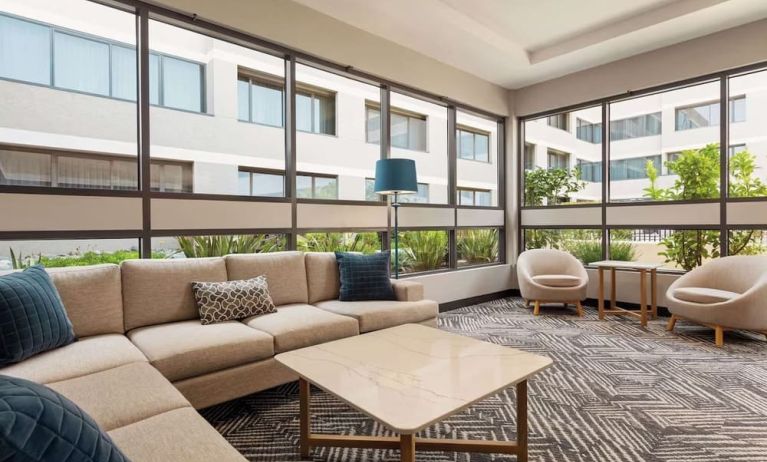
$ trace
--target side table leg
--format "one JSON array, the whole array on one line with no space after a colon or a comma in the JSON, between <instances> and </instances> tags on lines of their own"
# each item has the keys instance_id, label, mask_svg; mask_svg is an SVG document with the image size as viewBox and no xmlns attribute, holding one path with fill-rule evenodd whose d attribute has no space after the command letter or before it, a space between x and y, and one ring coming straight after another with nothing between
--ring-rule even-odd
<instances>
[{"instance_id":1,"label":"side table leg","mask_svg":"<svg viewBox=\"0 0 767 462\"><path fill-rule=\"evenodd\" d=\"M652 269L650 274L651 280L651 292L652 314L652 318L656 320L658 316L657 311L657 269Z\"/></svg>"},{"instance_id":2,"label":"side table leg","mask_svg":"<svg viewBox=\"0 0 767 462\"><path fill-rule=\"evenodd\" d=\"M415 462L415 438L414 434L400 434L400 440L401 462Z\"/></svg>"},{"instance_id":3,"label":"side table leg","mask_svg":"<svg viewBox=\"0 0 767 462\"><path fill-rule=\"evenodd\" d=\"M516 385L517 415L517 437L518 453L517 462L527 462L528 458L528 435L527 406L528 402L527 393L527 381L524 380Z\"/></svg>"},{"instance_id":4,"label":"side table leg","mask_svg":"<svg viewBox=\"0 0 767 462\"><path fill-rule=\"evenodd\" d=\"M598 298L598 305L599 319L603 320L605 315L604 311L605 307L604 286L604 269L601 267L599 267L598 270L599 287Z\"/></svg>"},{"instance_id":5,"label":"side table leg","mask_svg":"<svg viewBox=\"0 0 767 462\"><path fill-rule=\"evenodd\" d=\"M640 300L640 309L641 323L642 327L647 327L647 298L646 289L647 291L646 282L646 270L643 269L639 271L640 277L640 293L641 291Z\"/></svg>"},{"instance_id":6,"label":"side table leg","mask_svg":"<svg viewBox=\"0 0 767 462\"><path fill-rule=\"evenodd\" d=\"M300 417L300 455L302 459L308 459L310 452L310 442L309 444L311 430L310 425L310 384L302 378L299 378Z\"/></svg>"},{"instance_id":7,"label":"side table leg","mask_svg":"<svg viewBox=\"0 0 767 462\"><path fill-rule=\"evenodd\" d=\"M616 272L616 268L611 268L611 304L610 308L613 310L617 309L617 298L616 294L617 290Z\"/></svg>"}]
</instances>

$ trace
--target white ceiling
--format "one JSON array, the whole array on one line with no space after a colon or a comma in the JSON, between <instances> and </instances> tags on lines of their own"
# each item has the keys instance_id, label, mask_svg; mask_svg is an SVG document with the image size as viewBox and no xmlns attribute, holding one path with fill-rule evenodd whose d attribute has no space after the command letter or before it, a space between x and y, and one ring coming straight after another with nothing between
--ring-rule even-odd
<instances>
[{"instance_id":1,"label":"white ceiling","mask_svg":"<svg viewBox=\"0 0 767 462\"><path fill-rule=\"evenodd\" d=\"M508 88L514 89L712 33L767 17L767 0L293 0L301 4L346 23Z\"/></svg>"}]
</instances>

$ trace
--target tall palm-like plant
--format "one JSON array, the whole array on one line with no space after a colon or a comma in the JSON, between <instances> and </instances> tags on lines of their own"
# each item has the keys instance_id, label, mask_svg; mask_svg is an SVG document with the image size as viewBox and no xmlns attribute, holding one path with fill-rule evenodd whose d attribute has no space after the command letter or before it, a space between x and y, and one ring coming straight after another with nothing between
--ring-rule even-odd
<instances>
[{"instance_id":1,"label":"tall palm-like plant","mask_svg":"<svg viewBox=\"0 0 767 462\"><path fill-rule=\"evenodd\" d=\"M368 254L377 252L381 250L380 240L378 234L374 232L358 233L349 232L351 233L309 233L298 236L297 243L298 249L305 252L333 252L337 251L346 252L356 252Z\"/></svg>"},{"instance_id":2,"label":"tall palm-like plant","mask_svg":"<svg viewBox=\"0 0 767 462\"><path fill-rule=\"evenodd\" d=\"M499 250L499 237L497 229L473 229L459 231L457 237L457 250L459 260L463 260L468 264L474 264L491 263L497 261Z\"/></svg>"},{"instance_id":3,"label":"tall palm-like plant","mask_svg":"<svg viewBox=\"0 0 767 462\"><path fill-rule=\"evenodd\" d=\"M445 266L447 262L448 248L448 240L447 233L443 231L407 231L400 234L400 251L406 256L401 263L401 267L406 270L412 272L433 270L441 268Z\"/></svg>"}]
</instances>

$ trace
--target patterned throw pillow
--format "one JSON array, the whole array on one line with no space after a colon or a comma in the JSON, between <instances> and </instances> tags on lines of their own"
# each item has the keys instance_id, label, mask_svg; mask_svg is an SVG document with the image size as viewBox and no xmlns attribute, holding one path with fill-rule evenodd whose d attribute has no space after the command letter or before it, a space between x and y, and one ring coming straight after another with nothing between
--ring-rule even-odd
<instances>
[{"instance_id":1,"label":"patterned throw pillow","mask_svg":"<svg viewBox=\"0 0 767 462\"><path fill-rule=\"evenodd\" d=\"M129 462L128 460L107 434L100 429L94 420L70 400L47 387L27 380L6 376L0 376L0 448L0 461L37 462Z\"/></svg>"},{"instance_id":2,"label":"patterned throw pillow","mask_svg":"<svg viewBox=\"0 0 767 462\"><path fill-rule=\"evenodd\" d=\"M233 320L239 320L251 316L277 312L269 292L266 276L262 275L252 279L220 282L193 282L192 287L199 311L202 324L209 324Z\"/></svg>"},{"instance_id":3,"label":"patterned throw pillow","mask_svg":"<svg viewBox=\"0 0 767 462\"><path fill-rule=\"evenodd\" d=\"M389 252L383 252L370 255L364 255L352 253L336 252L336 257L339 268L340 288L339 301L387 300L396 300L395 294L389 276L389 266L390 256Z\"/></svg>"},{"instance_id":4,"label":"patterned throw pillow","mask_svg":"<svg viewBox=\"0 0 767 462\"><path fill-rule=\"evenodd\" d=\"M0 276L0 366L6 365L24 360L39 353L67 345L75 340L74 331L57 290L48 274L40 264L23 271Z\"/></svg>"}]
</instances>

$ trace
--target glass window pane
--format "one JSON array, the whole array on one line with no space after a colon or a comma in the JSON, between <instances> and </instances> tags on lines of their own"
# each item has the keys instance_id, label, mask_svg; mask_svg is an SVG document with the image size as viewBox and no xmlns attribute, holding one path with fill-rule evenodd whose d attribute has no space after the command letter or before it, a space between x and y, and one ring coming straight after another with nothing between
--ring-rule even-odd
<instances>
[{"instance_id":1,"label":"glass window pane","mask_svg":"<svg viewBox=\"0 0 767 462\"><path fill-rule=\"evenodd\" d=\"M58 87L68 89L108 96L110 83L109 46L105 43L74 36L66 33L56 32L54 36L54 85Z\"/></svg>"},{"instance_id":2,"label":"glass window pane","mask_svg":"<svg viewBox=\"0 0 767 462\"><path fill-rule=\"evenodd\" d=\"M261 124L282 127L283 123L283 94L281 88L276 88L264 85L260 85L256 83L251 87L252 93L252 121Z\"/></svg>"},{"instance_id":3,"label":"glass window pane","mask_svg":"<svg viewBox=\"0 0 767 462\"><path fill-rule=\"evenodd\" d=\"M458 131L459 137L459 147L458 154L460 158L465 159L474 159L474 134L471 132L460 130Z\"/></svg>"},{"instance_id":4,"label":"glass window pane","mask_svg":"<svg viewBox=\"0 0 767 462\"><path fill-rule=\"evenodd\" d=\"M60 0L55 2L23 1L0 2L0 77L4 78L0 87L0 146L27 146L15 154L0 153L0 181L7 184L49 187L136 190L137 122L135 57L136 18L134 14L86 0ZM39 23L33 24L7 17L17 15ZM110 99L110 86L113 96L124 100Z\"/></svg>"},{"instance_id":5,"label":"glass window pane","mask_svg":"<svg viewBox=\"0 0 767 462\"><path fill-rule=\"evenodd\" d=\"M49 27L5 16L0 16L0 77L48 85L50 84L51 68L51 50L50 43L51 31Z\"/></svg>"},{"instance_id":6,"label":"glass window pane","mask_svg":"<svg viewBox=\"0 0 767 462\"><path fill-rule=\"evenodd\" d=\"M314 198L321 199L337 199L338 197L337 182L336 178L319 177L315 177L314 192Z\"/></svg>"},{"instance_id":7,"label":"glass window pane","mask_svg":"<svg viewBox=\"0 0 767 462\"><path fill-rule=\"evenodd\" d=\"M475 156L475 160L479 161L488 162L489 158L489 137L486 135L476 134L474 138L475 145L474 152Z\"/></svg>"},{"instance_id":8,"label":"glass window pane","mask_svg":"<svg viewBox=\"0 0 767 462\"><path fill-rule=\"evenodd\" d=\"M202 81L202 68L200 64L174 58L167 56L162 56L162 105L167 107L198 112L202 112L203 108L203 103L202 94L203 90Z\"/></svg>"},{"instance_id":9,"label":"glass window pane","mask_svg":"<svg viewBox=\"0 0 767 462\"><path fill-rule=\"evenodd\" d=\"M137 96L137 85L136 56L135 49L114 45L110 48L112 53L111 62L112 96L118 98L135 101Z\"/></svg>"},{"instance_id":10,"label":"glass window pane","mask_svg":"<svg viewBox=\"0 0 767 462\"><path fill-rule=\"evenodd\" d=\"M311 132L313 127L312 122L312 97L301 93L296 95L296 127L298 131Z\"/></svg>"},{"instance_id":11,"label":"glass window pane","mask_svg":"<svg viewBox=\"0 0 767 462\"><path fill-rule=\"evenodd\" d=\"M253 196L280 197L284 197L284 178L282 175L274 174L270 174L254 172L252 175L253 182L252 193Z\"/></svg>"},{"instance_id":12,"label":"glass window pane","mask_svg":"<svg viewBox=\"0 0 767 462\"><path fill-rule=\"evenodd\" d=\"M374 191L375 187L375 180L368 178L365 181L365 200L370 201L380 201L380 196Z\"/></svg>"},{"instance_id":13,"label":"glass window pane","mask_svg":"<svg viewBox=\"0 0 767 462\"><path fill-rule=\"evenodd\" d=\"M610 229L610 259L629 260L650 263L661 263L664 270L678 270L689 271L711 259L719 257L719 230L675 230L650 228L651 229Z\"/></svg>"},{"instance_id":14,"label":"glass window pane","mask_svg":"<svg viewBox=\"0 0 767 462\"><path fill-rule=\"evenodd\" d=\"M237 84L238 98L237 96L238 106L238 120L243 121L252 121L250 115L251 110L250 107L250 84L248 80L238 79Z\"/></svg>"},{"instance_id":15,"label":"glass window pane","mask_svg":"<svg viewBox=\"0 0 767 462\"><path fill-rule=\"evenodd\" d=\"M298 175L296 182L297 183L296 190L296 194L298 198L313 198L313 180L311 176Z\"/></svg>"},{"instance_id":16,"label":"glass window pane","mask_svg":"<svg viewBox=\"0 0 767 462\"><path fill-rule=\"evenodd\" d=\"M448 203L447 177L448 173L448 152L447 108L437 104L395 92L391 92L392 111L391 115L392 129L391 138L392 148L391 157L411 159L416 162L417 183L428 186L428 203L443 204ZM451 137L457 135L452 132Z\"/></svg>"},{"instance_id":17,"label":"glass window pane","mask_svg":"<svg viewBox=\"0 0 767 462\"><path fill-rule=\"evenodd\" d=\"M482 264L494 263L499 261L499 230L496 228L479 228L477 229L460 229L456 231L456 239L458 266L461 267Z\"/></svg>"},{"instance_id":18,"label":"glass window pane","mask_svg":"<svg viewBox=\"0 0 767 462\"><path fill-rule=\"evenodd\" d=\"M525 250L532 249L546 248L557 249L570 253L583 263L588 264L597 261L603 260L602 255L602 235L600 230L596 229L524 229L524 244ZM617 257L614 259L622 259Z\"/></svg>"},{"instance_id":19,"label":"glass window pane","mask_svg":"<svg viewBox=\"0 0 767 462\"><path fill-rule=\"evenodd\" d=\"M280 122L276 127L260 123L244 123L239 121L268 122L281 120L281 102L273 107L271 102L275 97L279 103L281 91L269 89L259 93L259 87L248 83L250 95L246 96L244 78L262 77L276 83L284 80L284 59L169 24L151 20L149 24L150 49L163 56L160 66L164 71L164 83L161 88L165 103L150 108L151 138L151 155L166 162L183 163L183 190L199 194L238 195L242 193L240 186L240 171L268 171L280 175L285 169L285 134ZM205 110L203 86L209 87L214 104L209 113L173 110L164 107L174 100L186 105L185 109ZM255 94L255 108L245 109L247 99ZM169 101L167 86L170 78L175 87ZM217 77L208 82L201 76L208 71ZM262 103L264 94L268 96L266 105ZM173 191L180 186L176 181ZM270 194L277 191L268 187Z\"/></svg>"},{"instance_id":20,"label":"glass window pane","mask_svg":"<svg viewBox=\"0 0 767 462\"><path fill-rule=\"evenodd\" d=\"M379 144L380 142L381 119L380 114L380 110L373 108L366 108L366 118L367 122L366 141L369 143Z\"/></svg>"},{"instance_id":21,"label":"glass window pane","mask_svg":"<svg viewBox=\"0 0 767 462\"><path fill-rule=\"evenodd\" d=\"M735 229L729 231L729 251L730 255L767 255L767 227L762 229Z\"/></svg>"},{"instance_id":22,"label":"glass window pane","mask_svg":"<svg viewBox=\"0 0 767 462\"><path fill-rule=\"evenodd\" d=\"M496 120L489 119L458 110L456 114L456 123L464 129L459 130L461 150L465 150L464 144L470 141L465 141L471 139L472 148L470 155L467 151L465 160L461 155L457 161L457 184L459 188L478 191L470 203L463 204L465 199L459 196L459 205L492 206L497 206L498 176L498 151L497 142L490 143L490 139L497 140L498 124Z\"/></svg>"},{"instance_id":23,"label":"glass window pane","mask_svg":"<svg viewBox=\"0 0 767 462\"><path fill-rule=\"evenodd\" d=\"M357 252L365 254L372 254L381 251L382 247L381 243L380 234L376 232L330 232L328 233L316 232L303 234L297 236L297 247L299 251L308 252Z\"/></svg>"},{"instance_id":24,"label":"glass window pane","mask_svg":"<svg viewBox=\"0 0 767 462\"><path fill-rule=\"evenodd\" d=\"M81 266L101 264L118 264L124 260L139 258L138 239L134 238L126 239L95 239L20 241L0 241L0 271L5 271L13 269L22 269L37 264L42 264L47 268Z\"/></svg>"},{"instance_id":25,"label":"glass window pane","mask_svg":"<svg viewBox=\"0 0 767 462\"><path fill-rule=\"evenodd\" d=\"M459 190L459 205L474 206L474 192L470 190Z\"/></svg>"},{"instance_id":26,"label":"glass window pane","mask_svg":"<svg viewBox=\"0 0 767 462\"><path fill-rule=\"evenodd\" d=\"M251 177L252 173L247 171L240 171L238 177L238 195L250 196L252 194L251 187Z\"/></svg>"},{"instance_id":27,"label":"glass window pane","mask_svg":"<svg viewBox=\"0 0 767 462\"><path fill-rule=\"evenodd\" d=\"M150 54L149 59L150 88L150 104L157 105L161 105L160 98L160 57L155 54Z\"/></svg>"},{"instance_id":28,"label":"glass window pane","mask_svg":"<svg viewBox=\"0 0 767 462\"><path fill-rule=\"evenodd\" d=\"M399 259L400 273L411 273L444 269L448 267L448 235L446 231L437 230L399 231ZM392 237L391 250L396 251ZM394 263L394 258L392 258L392 266Z\"/></svg>"},{"instance_id":29,"label":"glass window pane","mask_svg":"<svg viewBox=\"0 0 767 462\"><path fill-rule=\"evenodd\" d=\"M417 188L417 194L404 194L399 196L399 203L429 203L429 185L422 183L418 183Z\"/></svg>"},{"instance_id":30,"label":"glass window pane","mask_svg":"<svg viewBox=\"0 0 767 462\"><path fill-rule=\"evenodd\" d=\"M765 98L767 87L767 70L760 71L729 78L729 87L732 113L729 129L730 140L729 155L729 197L748 198L767 196L767 140L764 128L767 123L767 102ZM746 103L750 107L746 115Z\"/></svg>"},{"instance_id":31,"label":"glass window pane","mask_svg":"<svg viewBox=\"0 0 767 462\"><path fill-rule=\"evenodd\" d=\"M627 120L637 119L643 114L658 114L658 120L668 120L669 124L655 124L632 129L629 136L612 137L610 141L610 200L614 202L711 199L719 197L719 103L715 102L719 94L719 82L709 82L617 102L610 105L611 131ZM675 127L669 126L675 118Z\"/></svg>"},{"instance_id":32,"label":"glass window pane","mask_svg":"<svg viewBox=\"0 0 767 462\"><path fill-rule=\"evenodd\" d=\"M244 235L215 235L159 237L152 238L152 258L198 258L223 256L231 254L250 253L262 253L284 251L287 247L286 237L281 234L246 234Z\"/></svg>"},{"instance_id":33,"label":"glass window pane","mask_svg":"<svg viewBox=\"0 0 767 462\"><path fill-rule=\"evenodd\" d=\"M315 97L314 103L315 113L315 125L314 130L315 132L329 135L335 135L335 95L324 95Z\"/></svg>"}]
</instances>

